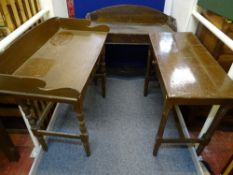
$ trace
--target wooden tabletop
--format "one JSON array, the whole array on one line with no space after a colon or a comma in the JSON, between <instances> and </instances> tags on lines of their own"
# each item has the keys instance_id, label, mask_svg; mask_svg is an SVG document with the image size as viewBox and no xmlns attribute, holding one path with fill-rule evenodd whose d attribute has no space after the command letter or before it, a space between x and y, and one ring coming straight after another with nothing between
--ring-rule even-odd
<instances>
[{"instance_id":1,"label":"wooden tabletop","mask_svg":"<svg viewBox=\"0 0 233 175\"><path fill-rule=\"evenodd\" d=\"M14 75L26 76L38 78L46 82L45 89L50 89L69 88L74 89L81 93L89 77L98 58L105 41L107 34L106 32L96 32L59 29L59 31L51 38L36 52L21 66L14 72Z\"/></svg>"},{"instance_id":2,"label":"wooden tabletop","mask_svg":"<svg viewBox=\"0 0 233 175\"><path fill-rule=\"evenodd\" d=\"M64 102L76 102L85 90L92 72L94 72L96 64L103 48L109 29L107 26L96 26L90 27L90 21L81 19L51 18L28 31L12 43L4 52L0 54L0 94L11 95L15 98L35 98L46 99Z\"/></svg>"},{"instance_id":3,"label":"wooden tabletop","mask_svg":"<svg viewBox=\"0 0 233 175\"><path fill-rule=\"evenodd\" d=\"M218 100L215 104L220 103L229 98L232 102L233 96L233 85L232 81L218 63L210 54L199 41L192 33L151 33L150 38L156 58L157 62L157 66L159 70L161 79L166 92L166 95L168 98L190 100L200 99L213 100Z\"/></svg>"},{"instance_id":4,"label":"wooden tabletop","mask_svg":"<svg viewBox=\"0 0 233 175\"><path fill-rule=\"evenodd\" d=\"M107 25L110 29L109 33L112 34L132 34L130 35L139 34L137 35L144 34L148 34L152 32L175 32L166 24L152 24L134 23L129 23L111 22L94 22L94 21L90 24L95 25Z\"/></svg>"}]
</instances>

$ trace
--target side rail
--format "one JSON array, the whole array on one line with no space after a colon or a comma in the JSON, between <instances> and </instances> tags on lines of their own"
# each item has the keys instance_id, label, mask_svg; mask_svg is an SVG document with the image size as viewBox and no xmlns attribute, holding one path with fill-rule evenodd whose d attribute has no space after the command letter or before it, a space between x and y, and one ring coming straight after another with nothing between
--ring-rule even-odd
<instances>
[{"instance_id":1,"label":"side rail","mask_svg":"<svg viewBox=\"0 0 233 175\"><path fill-rule=\"evenodd\" d=\"M48 89L44 88L46 84L45 82L39 79L33 78L28 78L22 77L3 74L0 74L0 94L8 96L12 96L17 99L32 99L45 100L50 101L75 103L80 95L80 93L75 90L69 88L53 89Z\"/></svg>"}]
</instances>

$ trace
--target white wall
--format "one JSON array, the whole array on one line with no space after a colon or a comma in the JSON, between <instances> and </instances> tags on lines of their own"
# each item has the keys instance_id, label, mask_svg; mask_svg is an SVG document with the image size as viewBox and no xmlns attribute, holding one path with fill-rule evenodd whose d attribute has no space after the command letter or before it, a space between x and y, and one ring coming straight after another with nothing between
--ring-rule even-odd
<instances>
[{"instance_id":1,"label":"white wall","mask_svg":"<svg viewBox=\"0 0 233 175\"><path fill-rule=\"evenodd\" d=\"M67 7L66 0L52 0L53 7L54 11L54 15L60 17L68 18L69 17L68 15L68 11Z\"/></svg>"},{"instance_id":2,"label":"white wall","mask_svg":"<svg viewBox=\"0 0 233 175\"><path fill-rule=\"evenodd\" d=\"M47 8L49 9L49 13L47 14L46 18L49 18L54 16L54 12L53 7L52 0L40 0L40 4L42 9Z\"/></svg>"},{"instance_id":3,"label":"white wall","mask_svg":"<svg viewBox=\"0 0 233 175\"><path fill-rule=\"evenodd\" d=\"M193 8L196 6L197 0L166 0L165 4L164 13L168 15L173 16L177 21L177 27L179 32L190 31L195 32L196 30L197 22L195 18L191 15ZM45 7L50 9L50 13L48 17L58 16L59 17L68 17L68 11L67 7L66 0L40 0L42 4L42 7Z\"/></svg>"},{"instance_id":4,"label":"white wall","mask_svg":"<svg viewBox=\"0 0 233 175\"><path fill-rule=\"evenodd\" d=\"M164 13L170 16L171 16L172 11L173 3L174 0L165 0Z\"/></svg>"},{"instance_id":5,"label":"white wall","mask_svg":"<svg viewBox=\"0 0 233 175\"><path fill-rule=\"evenodd\" d=\"M56 16L60 17L64 17L67 18L68 16L68 11L67 7L66 0L40 0L41 4L42 9L43 8L47 8L51 11L50 12L47 17L50 18Z\"/></svg>"},{"instance_id":6,"label":"white wall","mask_svg":"<svg viewBox=\"0 0 233 175\"><path fill-rule=\"evenodd\" d=\"M196 6L197 0L166 0L165 4L164 13L173 17L176 18L177 22L178 31L181 32L187 31L191 31L195 32L196 28L196 21L191 14L194 7Z\"/></svg>"}]
</instances>

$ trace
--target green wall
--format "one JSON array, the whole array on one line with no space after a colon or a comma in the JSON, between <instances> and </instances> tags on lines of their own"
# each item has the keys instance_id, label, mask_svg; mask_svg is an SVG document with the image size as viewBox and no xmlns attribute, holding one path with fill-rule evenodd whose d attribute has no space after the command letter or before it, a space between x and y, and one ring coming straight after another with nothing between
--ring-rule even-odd
<instances>
[{"instance_id":1,"label":"green wall","mask_svg":"<svg viewBox=\"0 0 233 175\"><path fill-rule=\"evenodd\" d=\"M214 12L229 19L233 20L233 0L199 0L198 3L198 5L205 8L206 9Z\"/></svg>"}]
</instances>

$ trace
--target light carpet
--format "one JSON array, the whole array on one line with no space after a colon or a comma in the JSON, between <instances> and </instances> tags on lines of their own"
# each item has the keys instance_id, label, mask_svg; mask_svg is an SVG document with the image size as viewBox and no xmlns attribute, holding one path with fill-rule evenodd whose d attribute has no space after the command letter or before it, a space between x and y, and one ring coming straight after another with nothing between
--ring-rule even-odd
<instances>
[{"instance_id":1,"label":"light carpet","mask_svg":"<svg viewBox=\"0 0 233 175\"><path fill-rule=\"evenodd\" d=\"M101 97L100 86L90 85L85 100L84 110L86 118L86 122L89 133L91 149L91 156L87 158L82 146L79 141L61 138L49 138L48 146L49 150L45 152L40 163L36 174L41 175L60 175L64 174L73 175L192 175L197 174L190 154L187 147L181 146L162 145L159 150L158 154L155 158L152 154L155 137L161 116L163 100L159 86L154 82L150 87L149 95L146 97L143 96L143 89L144 79L139 77L137 78L127 78L113 77L107 79L107 95L105 99ZM77 120L71 106L64 104L59 108L59 112L53 129L57 131L79 132ZM165 131L165 136L178 136L173 117L171 112Z\"/></svg>"}]
</instances>

